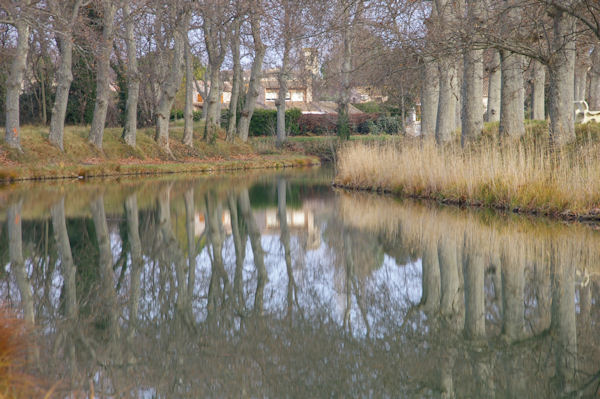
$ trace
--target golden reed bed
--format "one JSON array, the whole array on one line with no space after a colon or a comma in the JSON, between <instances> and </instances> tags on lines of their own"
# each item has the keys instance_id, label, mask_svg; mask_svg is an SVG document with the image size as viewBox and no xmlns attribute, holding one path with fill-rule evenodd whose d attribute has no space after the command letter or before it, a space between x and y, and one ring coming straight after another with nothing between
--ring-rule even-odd
<instances>
[{"instance_id":1,"label":"golden reed bed","mask_svg":"<svg viewBox=\"0 0 600 399\"><path fill-rule=\"evenodd\" d=\"M336 185L349 188L380 190L411 197L428 198L445 202L494 207L516 211L574 218L600 219L600 144L596 143L574 147L563 151L552 151L547 145L537 145L532 142L518 142L505 145L488 141L466 150L457 145L441 147L430 141L404 140L397 143L387 145L367 144L348 144L340 150L337 165Z\"/></svg>"}]
</instances>

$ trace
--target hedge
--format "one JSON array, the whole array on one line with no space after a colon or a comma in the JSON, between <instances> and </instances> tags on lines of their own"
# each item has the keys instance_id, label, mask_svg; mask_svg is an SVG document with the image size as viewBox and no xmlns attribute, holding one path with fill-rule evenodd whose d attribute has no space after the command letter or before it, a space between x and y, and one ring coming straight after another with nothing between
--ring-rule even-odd
<instances>
[{"instance_id":1,"label":"hedge","mask_svg":"<svg viewBox=\"0 0 600 399\"><path fill-rule=\"evenodd\" d=\"M258 109L254 111L249 128L249 136L268 136L276 134L277 110ZM299 121L302 115L300 109L293 108L285 111L285 119L286 129L289 135L298 135L300 132Z\"/></svg>"}]
</instances>

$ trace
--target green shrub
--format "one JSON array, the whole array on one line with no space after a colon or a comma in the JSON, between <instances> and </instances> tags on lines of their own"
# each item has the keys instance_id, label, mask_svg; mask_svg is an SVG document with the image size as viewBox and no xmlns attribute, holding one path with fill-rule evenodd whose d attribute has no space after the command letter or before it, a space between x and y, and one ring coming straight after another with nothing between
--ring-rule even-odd
<instances>
[{"instance_id":1,"label":"green shrub","mask_svg":"<svg viewBox=\"0 0 600 399\"><path fill-rule=\"evenodd\" d=\"M277 112L276 110L258 109L254 111L250 124L249 131L249 136L267 136L276 134ZM285 117L287 135L296 135L300 133L299 120L302 112L298 109L295 108L286 110Z\"/></svg>"},{"instance_id":2,"label":"green shrub","mask_svg":"<svg viewBox=\"0 0 600 399\"><path fill-rule=\"evenodd\" d=\"M357 126L357 132L361 134L397 134L402 131L403 127L402 122L400 117L396 116L389 116L381 115L375 119L366 120Z\"/></svg>"}]
</instances>

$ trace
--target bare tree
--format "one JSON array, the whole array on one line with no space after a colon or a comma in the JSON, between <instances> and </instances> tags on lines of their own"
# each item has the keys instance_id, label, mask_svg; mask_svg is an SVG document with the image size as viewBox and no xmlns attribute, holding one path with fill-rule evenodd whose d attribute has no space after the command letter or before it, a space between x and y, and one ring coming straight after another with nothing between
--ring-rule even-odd
<instances>
[{"instance_id":1,"label":"bare tree","mask_svg":"<svg viewBox=\"0 0 600 399\"><path fill-rule=\"evenodd\" d=\"M202 7L203 25L205 44L207 54L210 67L210 91L205 106L207 106L207 115L204 135L204 139L210 141L216 136L220 121L219 105L221 100L220 97L220 76L221 68L228 50L231 17L227 9L228 2L224 1L209 1Z\"/></svg>"},{"instance_id":2,"label":"bare tree","mask_svg":"<svg viewBox=\"0 0 600 399\"><path fill-rule=\"evenodd\" d=\"M486 115L486 122L495 122L499 121L500 115L501 89L501 84L500 53L496 50L492 48L492 57L487 69L488 69L488 99Z\"/></svg>"},{"instance_id":3,"label":"bare tree","mask_svg":"<svg viewBox=\"0 0 600 399\"><path fill-rule=\"evenodd\" d=\"M164 14L159 16L163 18L162 24L162 28L167 30L167 38L163 38L168 43L173 42L173 47L171 51L163 49L159 57L160 68L167 76L160 85L156 111L156 125L155 140L161 148L172 156L169 146L169 123L171 110L176 93L179 88L184 72L184 58L186 37L191 15L189 9L186 4L179 2L170 6L167 10L163 10Z\"/></svg>"},{"instance_id":4,"label":"bare tree","mask_svg":"<svg viewBox=\"0 0 600 399\"><path fill-rule=\"evenodd\" d=\"M132 147L136 147L137 121L138 106L140 87L140 80L137 55L137 45L135 33L135 26L133 16L131 9L130 2L126 0L123 3L122 10L125 27L125 40L127 48L127 58L128 62L127 79L127 92L125 124L123 131L122 137L126 143Z\"/></svg>"},{"instance_id":5,"label":"bare tree","mask_svg":"<svg viewBox=\"0 0 600 399\"><path fill-rule=\"evenodd\" d=\"M5 142L10 147L22 151L20 140L20 96L25 75L27 55L29 50L30 20L32 8L36 2L35 0L28 0L20 2L10 2L5 10L7 16L6 21L14 27L16 31L16 46L13 59L10 68L10 72L6 84L6 104Z\"/></svg>"},{"instance_id":6,"label":"bare tree","mask_svg":"<svg viewBox=\"0 0 600 399\"><path fill-rule=\"evenodd\" d=\"M64 152L64 128L69 92L73 78L72 69L73 35L73 29L75 28L81 6L85 4L83 0L73 0L61 2L54 0L49 0L47 4L54 18L54 29L59 50L60 58L56 79L57 84L55 98L50 125L49 141Z\"/></svg>"},{"instance_id":7,"label":"bare tree","mask_svg":"<svg viewBox=\"0 0 600 399\"><path fill-rule=\"evenodd\" d=\"M483 50L474 46L466 41L466 47L464 51L463 58L462 104L461 121L461 141L463 145L478 138L483 130L483 105L482 101L483 87ZM482 16L483 0L466 0L467 12L467 20L469 25L476 25ZM468 37L475 33L468 29L466 32Z\"/></svg>"},{"instance_id":8,"label":"bare tree","mask_svg":"<svg viewBox=\"0 0 600 399\"><path fill-rule=\"evenodd\" d=\"M532 60L532 119L537 120L545 120L545 79L546 75L545 70L546 67L537 60Z\"/></svg>"},{"instance_id":9,"label":"bare tree","mask_svg":"<svg viewBox=\"0 0 600 399\"><path fill-rule=\"evenodd\" d=\"M596 110L600 109L600 41L594 47L591 56L591 60L590 79L589 106L591 110Z\"/></svg>"},{"instance_id":10,"label":"bare tree","mask_svg":"<svg viewBox=\"0 0 600 399\"><path fill-rule=\"evenodd\" d=\"M116 0L101 0L102 22L102 33L96 56L97 61L96 74L96 98L92 123L88 139L97 149L102 149L103 139L110 94L110 59L113 47L113 38L116 8L117 10Z\"/></svg>"},{"instance_id":11,"label":"bare tree","mask_svg":"<svg viewBox=\"0 0 600 399\"><path fill-rule=\"evenodd\" d=\"M353 57L353 47L355 35L355 30L358 26L364 10L364 0L340 0L337 4L338 8L336 18L339 18L339 28L341 32L341 44L343 48L340 75L341 79L340 82L341 86L338 101L338 120L337 124L338 134L341 138L348 139L350 135L349 105L350 101L351 81L351 74L353 67L352 63Z\"/></svg>"},{"instance_id":12,"label":"bare tree","mask_svg":"<svg viewBox=\"0 0 600 399\"><path fill-rule=\"evenodd\" d=\"M256 101L259 95L260 80L262 75L262 70L263 62L266 51L266 47L261 36L261 22L263 14L262 4L262 0L252 0L249 5L250 15L249 14L254 51L254 58L251 69L250 79L245 99L244 107L239 121L238 130L238 135L245 143L248 139L250 122L256 105Z\"/></svg>"},{"instance_id":13,"label":"bare tree","mask_svg":"<svg viewBox=\"0 0 600 399\"><path fill-rule=\"evenodd\" d=\"M189 147L193 147L193 86L194 82L193 63L193 59L190 47L189 40L186 40L185 45L185 96L184 119L184 130L182 142Z\"/></svg>"},{"instance_id":14,"label":"bare tree","mask_svg":"<svg viewBox=\"0 0 600 399\"><path fill-rule=\"evenodd\" d=\"M229 107L227 133L227 141L233 141L236 135L237 127L237 110L240 92L242 85L243 77L241 63L240 47L241 45L241 15L237 15L233 23L231 38L230 43L233 65L232 88L232 92Z\"/></svg>"},{"instance_id":15,"label":"bare tree","mask_svg":"<svg viewBox=\"0 0 600 399\"><path fill-rule=\"evenodd\" d=\"M438 143L444 143L451 140L453 131L455 130L455 113L457 102L456 92L458 87L457 78L456 62L451 55L443 54L438 62L440 83L439 84L439 95L435 137ZM435 25L438 29L437 33L438 37L443 37L449 33L448 27L455 21L454 8L451 0L434 0L434 7L436 7L435 18L436 16Z\"/></svg>"}]
</instances>

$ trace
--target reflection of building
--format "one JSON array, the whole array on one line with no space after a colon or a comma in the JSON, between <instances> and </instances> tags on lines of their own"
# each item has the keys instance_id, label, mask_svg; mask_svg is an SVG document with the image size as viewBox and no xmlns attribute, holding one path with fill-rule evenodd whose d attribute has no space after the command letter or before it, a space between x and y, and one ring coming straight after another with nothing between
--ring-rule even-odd
<instances>
[{"instance_id":1,"label":"reflection of building","mask_svg":"<svg viewBox=\"0 0 600 399\"><path fill-rule=\"evenodd\" d=\"M305 208L301 209L288 209L286 212L286 218L288 229L291 235L296 235L307 234L307 249L313 249L318 248L321 244L321 235L319 230L314 221L314 212L310 209ZM281 233L277 207L252 211L261 235L280 235ZM199 236L203 234L206 228L205 214L198 212L195 215L195 236ZM224 210L221 217L221 221L223 229L226 235L232 235L231 216L228 210Z\"/></svg>"}]
</instances>

